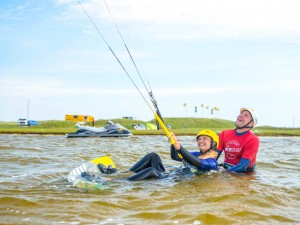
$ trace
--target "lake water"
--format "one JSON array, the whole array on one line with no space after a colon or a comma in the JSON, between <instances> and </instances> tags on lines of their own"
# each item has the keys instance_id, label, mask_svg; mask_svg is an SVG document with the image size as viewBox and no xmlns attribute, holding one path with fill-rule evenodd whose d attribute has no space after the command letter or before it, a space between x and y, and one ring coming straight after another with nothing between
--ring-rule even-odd
<instances>
[{"instance_id":1,"label":"lake water","mask_svg":"<svg viewBox=\"0 0 300 225\"><path fill-rule=\"evenodd\" d=\"M0 224L148 224L296 224L300 224L300 138L294 137L260 137L261 144L257 159L257 172L252 175L233 175L223 171L213 172L202 175L193 175L135 182L130 182L122 179L103 190L86 189L75 187L66 180L69 172L84 162L105 155L111 155L120 171L126 171L138 160L147 153L153 151L158 153L166 166L179 166L180 163L169 159L169 144L165 136L135 136L128 138L96 138L68 139L63 136L29 135L0 135ZM181 143L189 150L194 150L196 145L195 138L191 136L178 136ZM116 177L128 176L128 174L119 172Z\"/></svg>"}]
</instances>

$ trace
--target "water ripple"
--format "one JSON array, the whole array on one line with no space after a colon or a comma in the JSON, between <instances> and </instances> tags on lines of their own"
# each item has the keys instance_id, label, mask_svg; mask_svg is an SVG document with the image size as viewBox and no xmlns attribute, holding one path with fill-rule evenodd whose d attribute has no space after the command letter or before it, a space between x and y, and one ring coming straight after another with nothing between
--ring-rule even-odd
<instances>
[{"instance_id":1,"label":"water ripple","mask_svg":"<svg viewBox=\"0 0 300 225\"><path fill-rule=\"evenodd\" d=\"M233 175L222 170L197 176L192 174L175 174L165 179L130 182L124 179L132 174L127 170L138 160L148 152L158 152L166 166L177 166L181 164L170 159L169 152L170 147L165 136L134 136L130 138L98 138L68 139L63 136L49 135L0 135L0 201L1 223L6 224L156 224L275 224L283 223L290 224L300 224L300 211L298 206L300 198L300 181L299 160L300 138L261 138L261 144L257 159L257 170L255 174L249 175ZM84 162L103 155L108 155L112 156L120 172L110 177L115 180L103 189L78 188L67 182L67 176L70 171ZM186 136L179 136L180 140L187 149L194 150L196 146L194 137Z\"/></svg>"}]
</instances>

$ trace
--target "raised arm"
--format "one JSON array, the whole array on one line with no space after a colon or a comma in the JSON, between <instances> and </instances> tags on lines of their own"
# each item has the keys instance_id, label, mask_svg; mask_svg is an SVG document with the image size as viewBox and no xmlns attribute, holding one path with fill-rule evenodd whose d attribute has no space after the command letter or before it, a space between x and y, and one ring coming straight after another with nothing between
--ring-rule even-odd
<instances>
[{"instance_id":1,"label":"raised arm","mask_svg":"<svg viewBox=\"0 0 300 225\"><path fill-rule=\"evenodd\" d=\"M183 147L182 146L178 141L178 140L174 134L172 133L175 143L172 145L171 146L171 157L173 160L180 161L183 159L191 165L196 167L200 170L216 170L218 169L218 165L217 161L213 158L203 159L201 159L192 154Z\"/></svg>"}]
</instances>

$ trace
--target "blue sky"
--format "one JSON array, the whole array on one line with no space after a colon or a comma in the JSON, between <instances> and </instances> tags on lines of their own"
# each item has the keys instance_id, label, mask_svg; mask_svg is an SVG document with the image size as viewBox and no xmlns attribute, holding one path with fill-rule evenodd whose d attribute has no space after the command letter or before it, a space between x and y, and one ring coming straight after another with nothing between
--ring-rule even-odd
<instances>
[{"instance_id":1,"label":"blue sky","mask_svg":"<svg viewBox=\"0 0 300 225\"><path fill-rule=\"evenodd\" d=\"M300 109L299 105L300 89L300 2L296 0L244 0L180 0L165 1L149 0L105 0L114 19L110 15L103 0L80 0L81 4L95 23L109 45L118 57L138 87L148 99L147 94L132 64L116 28L116 23L146 83L150 83L163 117L203 117L235 120L241 106L255 108L259 116L259 126L265 125L291 127L300 127ZM45 0L11 1L0 0L0 121L14 121L27 115L27 106L29 101L29 118L37 120L64 119L64 114L80 114L93 115L97 119L111 119L129 116L146 121L153 119L152 113L76 0ZM203 104L209 108L217 107L221 110L211 115L209 110L199 107ZM198 107L197 113L193 110Z\"/></svg>"}]
</instances>

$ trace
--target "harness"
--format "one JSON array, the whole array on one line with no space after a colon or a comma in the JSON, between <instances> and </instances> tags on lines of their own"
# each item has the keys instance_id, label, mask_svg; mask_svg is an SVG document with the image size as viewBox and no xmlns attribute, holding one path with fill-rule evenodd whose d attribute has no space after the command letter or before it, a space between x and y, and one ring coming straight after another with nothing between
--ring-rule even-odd
<instances>
[{"instance_id":1,"label":"harness","mask_svg":"<svg viewBox=\"0 0 300 225\"><path fill-rule=\"evenodd\" d=\"M182 159L183 164L185 168L189 169L191 172L196 174L199 175L203 174L205 171L206 173L206 171L188 163L185 159ZM210 149L206 151L199 156L197 157L200 159L205 159L212 158L216 159L218 155L218 154L214 149Z\"/></svg>"}]
</instances>

